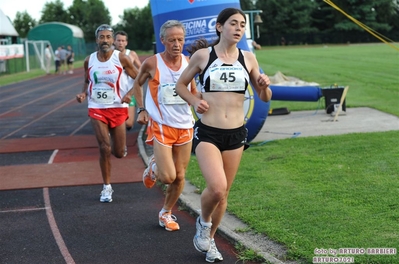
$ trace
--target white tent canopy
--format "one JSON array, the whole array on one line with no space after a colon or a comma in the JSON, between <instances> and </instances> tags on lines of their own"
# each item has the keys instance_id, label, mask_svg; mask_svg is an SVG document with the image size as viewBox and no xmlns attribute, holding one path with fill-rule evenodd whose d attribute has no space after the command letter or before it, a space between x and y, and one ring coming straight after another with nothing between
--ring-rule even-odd
<instances>
[{"instance_id":1,"label":"white tent canopy","mask_svg":"<svg viewBox=\"0 0 399 264\"><path fill-rule=\"evenodd\" d=\"M0 36L19 36L18 32L15 29L8 17L4 14L2 10L0 8Z\"/></svg>"}]
</instances>

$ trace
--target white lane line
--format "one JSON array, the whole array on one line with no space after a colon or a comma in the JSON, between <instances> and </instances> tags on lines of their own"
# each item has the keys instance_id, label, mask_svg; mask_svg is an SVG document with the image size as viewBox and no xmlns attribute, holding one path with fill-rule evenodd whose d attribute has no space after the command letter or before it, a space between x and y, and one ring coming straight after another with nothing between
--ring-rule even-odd
<instances>
[{"instance_id":1,"label":"white lane line","mask_svg":"<svg viewBox=\"0 0 399 264\"><path fill-rule=\"evenodd\" d=\"M89 117L88 120L87 120L80 126L72 132L69 136L73 136L74 135L81 129L88 124L91 120Z\"/></svg>"},{"instance_id":2,"label":"white lane line","mask_svg":"<svg viewBox=\"0 0 399 264\"><path fill-rule=\"evenodd\" d=\"M52 155L51 155L49 160L48 163L48 164L52 164L57 153L58 153L58 149L57 149L53 151Z\"/></svg>"},{"instance_id":3,"label":"white lane line","mask_svg":"<svg viewBox=\"0 0 399 264\"><path fill-rule=\"evenodd\" d=\"M64 259L67 264L75 264L75 263L67 248L65 243L60 232L54 217L53 212L51 206L48 188L46 187L47 188L43 188L43 194L45 205L47 218L54 237L61 253L63 255Z\"/></svg>"},{"instance_id":4,"label":"white lane line","mask_svg":"<svg viewBox=\"0 0 399 264\"><path fill-rule=\"evenodd\" d=\"M45 205L47 218L54 237L61 253L63 255L64 259L67 264L75 264L75 262L70 254L66 245L63 239L59 229L55 220L51 205L48 187L44 187L46 188L43 188L43 194ZM52 164L55 157L58 152L57 148L52 154L48 162L48 164Z\"/></svg>"},{"instance_id":5,"label":"white lane line","mask_svg":"<svg viewBox=\"0 0 399 264\"><path fill-rule=\"evenodd\" d=\"M5 210L0 210L0 213L5 213L20 212L35 211L43 210L47 210L47 208L46 207L42 207L40 208L27 208L21 209Z\"/></svg>"}]
</instances>

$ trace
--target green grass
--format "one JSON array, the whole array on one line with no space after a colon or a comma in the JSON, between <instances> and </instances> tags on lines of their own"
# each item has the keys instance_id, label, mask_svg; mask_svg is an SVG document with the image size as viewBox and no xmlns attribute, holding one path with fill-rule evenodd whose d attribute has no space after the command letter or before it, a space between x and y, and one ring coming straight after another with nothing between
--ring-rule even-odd
<instances>
[{"instance_id":1,"label":"green grass","mask_svg":"<svg viewBox=\"0 0 399 264\"><path fill-rule=\"evenodd\" d=\"M264 234L288 248L288 259L297 260L303 263L311 263L315 248L333 249L346 248L399 248L399 131L372 133L358 133L345 135L287 139L268 142L264 145L255 145L244 152L239 171L230 193L228 210L250 226L256 232ZM399 116L399 52L385 45L359 45L355 46L266 48L257 52L257 58L266 74L274 75L278 70L288 76L294 76L306 81L318 82L323 87L333 84L350 87L347 98L347 107L370 107ZM398 255L391 256L362 254L353 256L356 263L399 263ZM192 156L186 178L201 190L206 186L195 157ZM272 103L272 107L286 106L291 110L313 110L320 106L317 102L301 102L277 101Z\"/></svg>"},{"instance_id":2,"label":"green grass","mask_svg":"<svg viewBox=\"0 0 399 264\"><path fill-rule=\"evenodd\" d=\"M0 78L0 87L4 85L5 85L21 81L23 81L46 75L45 71L44 71L40 69L35 69L28 72L24 72L13 74L9 74L1 75Z\"/></svg>"},{"instance_id":3,"label":"green grass","mask_svg":"<svg viewBox=\"0 0 399 264\"><path fill-rule=\"evenodd\" d=\"M0 86L27 80L47 75L45 71L41 69L33 69L28 72L22 72L14 74L10 74L2 75L0 77ZM74 64L74 68L78 68L83 67L83 61L75 61ZM54 71L53 67L51 71Z\"/></svg>"},{"instance_id":4,"label":"green grass","mask_svg":"<svg viewBox=\"0 0 399 264\"><path fill-rule=\"evenodd\" d=\"M288 139L269 142L267 145L252 147L245 151L239 171L230 193L228 211L240 218L255 230L289 247L289 258L311 260L315 248L353 248L394 247L399 249L399 182L398 178L399 166L399 131L394 132L354 134L346 135ZM186 176L191 183L203 189L205 185L195 158L193 156ZM357 263L372 263L367 261L386 260L379 263L392 263L398 257L364 256L356 256Z\"/></svg>"},{"instance_id":5,"label":"green grass","mask_svg":"<svg viewBox=\"0 0 399 264\"><path fill-rule=\"evenodd\" d=\"M335 84L342 86L349 86L346 103L347 107L362 107L366 106L399 116L399 52L396 50L384 44L371 44L369 45L353 45L331 46L326 47L322 46L308 46L300 48L296 47L272 48L268 48L256 51L257 58L261 67L267 74L271 76L280 71L287 76L293 76L306 81L319 83L321 87L329 87ZM315 109L316 104L312 102L302 102L272 101L272 108L284 107L289 106L289 110L304 110Z\"/></svg>"},{"instance_id":6,"label":"green grass","mask_svg":"<svg viewBox=\"0 0 399 264\"><path fill-rule=\"evenodd\" d=\"M246 247L238 243L237 243L236 247L237 251L238 251L237 256L238 261L236 263L241 263L240 260L243 263L247 263L245 262L250 261L251 263L256 261L259 262L263 261L263 257L262 257L255 252L254 250L246 248Z\"/></svg>"}]
</instances>

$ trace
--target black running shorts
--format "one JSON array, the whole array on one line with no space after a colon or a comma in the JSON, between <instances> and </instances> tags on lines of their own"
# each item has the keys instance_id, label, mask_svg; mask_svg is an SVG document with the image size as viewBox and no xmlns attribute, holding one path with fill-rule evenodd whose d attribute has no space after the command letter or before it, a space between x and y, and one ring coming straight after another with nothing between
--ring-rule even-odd
<instances>
[{"instance_id":1,"label":"black running shorts","mask_svg":"<svg viewBox=\"0 0 399 264\"><path fill-rule=\"evenodd\" d=\"M195 123L194 128L193 150L194 154L196 148L200 142L206 142L211 143L217 147L221 152L227 150L231 150L239 148L245 145L247 138L248 131L244 125L240 127L233 129L222 129L208 126L202 123L200 119Z\"/></svg>"}]
</instances>

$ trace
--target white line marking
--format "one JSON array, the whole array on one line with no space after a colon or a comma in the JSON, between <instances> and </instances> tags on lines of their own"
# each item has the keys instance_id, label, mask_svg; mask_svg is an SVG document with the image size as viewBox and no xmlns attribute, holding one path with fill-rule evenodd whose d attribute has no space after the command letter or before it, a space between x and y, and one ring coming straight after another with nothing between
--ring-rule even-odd
<instances>
[{"instance_id":1,"label":"white line marking","mask_svg":"<svg viewBox=\"0 0 399 264\"><path fill-rule=\"evenodd\" d=\"M57 153L58 153L58 149L57 149L53 151L52 155L51 155L49 160L48 163L48 164L52 164Z\"/></svg>"},{"instance_id":2,"label":"white line marking","mask_svg":"<svg viewBox=\"0 0 399 264\"><path fill-rule=\"evenodd\" d=\"M80 126L69 135L69 136L73 136L74 135L87 124L92 120L90 118L87 120Z\"/></svg>"},{"instance_id":3,"label":"white line marking","mask_svg":"<svg viewBox=\"0 0 399 264\"><path fill-rule=\"evenodd\" d=\"M41 207L43 208L37 208L21 209L5 210L0 210L0 213L4 213L19 212L35 211L43 210L47 210L47 208L45 207Z\"/></svg>"},{"instance_id":4,"label":"white line marking","mask_svg":"<svg viewBox=\"0 0 399 264\"><path fill-rule=\"evenodd\" d=\"M53 212L51 206L49 193L48 188L43 188L43 194L45 205L47 218L54 237L61 253L63 256L67 264L75 264L75 263L67 248L65 243L60 232L54 217Z\"/></svg>"}]
</instances>

